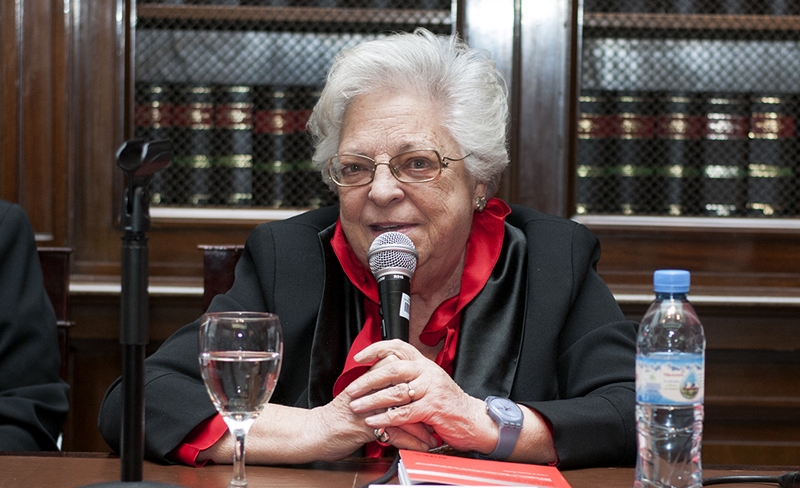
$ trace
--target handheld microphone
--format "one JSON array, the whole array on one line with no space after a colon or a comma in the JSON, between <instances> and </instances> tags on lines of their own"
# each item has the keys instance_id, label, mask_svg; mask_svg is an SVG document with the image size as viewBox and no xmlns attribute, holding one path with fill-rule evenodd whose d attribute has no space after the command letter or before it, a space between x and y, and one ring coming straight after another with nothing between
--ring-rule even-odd
<instances>
[{"instance_id":1,"label":"handheld microphone","mask_svg":"<svg viewBox=\"0 0 800 488\"><path fill-rule=\"evenodd\" d=\"M382 318L381 329L383 340L396 338L408 342L409 330L410 300L410 282L416 267L418 256L413 243L407 235L397 232L387 232L380 235L373 241L367 256L371 270L378 283L380 303L380 311Z\"/></svg>"}]
</instances>

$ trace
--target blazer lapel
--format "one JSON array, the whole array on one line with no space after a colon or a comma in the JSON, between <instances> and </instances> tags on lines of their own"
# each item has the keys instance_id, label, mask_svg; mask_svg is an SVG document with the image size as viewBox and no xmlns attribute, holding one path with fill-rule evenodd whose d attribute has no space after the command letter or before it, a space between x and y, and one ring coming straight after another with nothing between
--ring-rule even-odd
<instances>
[{"instance_id":1,"label":"blazer lapel","mask_svg":"<svg viewBox=\"0 0 800 488\"><path fill-rule=\"evenodd\" d=\"M343 370L347 355L353 342L364 324L363 295L348 280L337 259L330 243L335 228L335 224L319 233L324 257L324 273L323 296L319 309L314 335L311 350L308 392L308 408L325 405L333 399L333 385Z\"/></svg>"},{"instance_id":2,"label":"blazer lapel","mask_svg":"<svg viewBox=\"0 0 800 488\"><path fill-rule=\"evenodd\" d=\"M486 286L461 312L461 323L453 377L457 384L469 394L478 398L494 395L509 398L520 356L524 326L526 295L526 242L524 234L518 229L506 224L502 252Z\"/></svg>"}]
</instances>

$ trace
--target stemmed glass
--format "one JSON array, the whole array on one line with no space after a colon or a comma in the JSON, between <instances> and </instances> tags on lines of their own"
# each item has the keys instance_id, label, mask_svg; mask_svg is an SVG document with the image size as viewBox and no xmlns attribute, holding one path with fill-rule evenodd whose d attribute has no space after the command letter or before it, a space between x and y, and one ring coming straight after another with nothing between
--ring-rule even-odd
<instances>
[{"instance_id":1,"label":"stemmed glass","mask_svg":"<svg viewBox=\"0 0 800 488\"><path fill-rule=\"evenodd\" d=\"M235 439L233 471L230 487L247 487L244 456L245 450L245 438L251 426L273 393L280 370L283 345L280 321L276 314L255 312L218 312L202 315L199 336L199 361L202 376L212 401Z\"/></svg>"}]
</instances>

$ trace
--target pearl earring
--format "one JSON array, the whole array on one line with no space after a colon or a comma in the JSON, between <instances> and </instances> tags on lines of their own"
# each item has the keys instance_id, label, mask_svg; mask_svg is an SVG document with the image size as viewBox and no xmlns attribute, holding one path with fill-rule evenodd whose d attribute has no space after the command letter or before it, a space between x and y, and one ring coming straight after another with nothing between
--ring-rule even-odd
<instances>
[{"instance_id":1,"label":"pearl earring","mask_svg":"<svg viewBox=\"0 0 800 488\"><path fill-rule=\"evenodd\" d=\"M477 212L482 212L485 208L487 203L486 198L485 196L477 196L475 200L475 204Z\"/></svg>"}]
</instances>

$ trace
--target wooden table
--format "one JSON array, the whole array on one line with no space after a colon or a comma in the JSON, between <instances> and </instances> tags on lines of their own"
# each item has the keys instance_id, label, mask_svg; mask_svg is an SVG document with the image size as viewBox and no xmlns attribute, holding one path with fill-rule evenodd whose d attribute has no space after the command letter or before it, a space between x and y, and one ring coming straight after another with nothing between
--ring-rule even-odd
<instances>
[{"instance_id":1,"label":"wooden table","mask_svg":"<svg viewBox=\"0 0 800 488\"><path fill-rule=\"evenodd\" d=\"M22 454L5 453L0 456L0 487L7 488L26 487L72 488L96 483L119 481L120 460L107 454L92 453ZM247 475L250 487L355 488L371 481L383 474L389 465L389 460L346 460L334 463L315 463L311 465L288 467L247 466ZM182 466L166 466L144 462L144 480L173 484L186 487L217 488L227 488L231 475L231 466L227 465L193 468ZM614 488L631 488L633 481L633 468L596 468L590 469L563 471L564 475L573 488L593 487ZM737 474L762 475L776 475L788 471L773 468L719 469L705 469L704 477ZM731 487L762 487L771 485L738 484Z\"/></svg>"}]
</instances>

